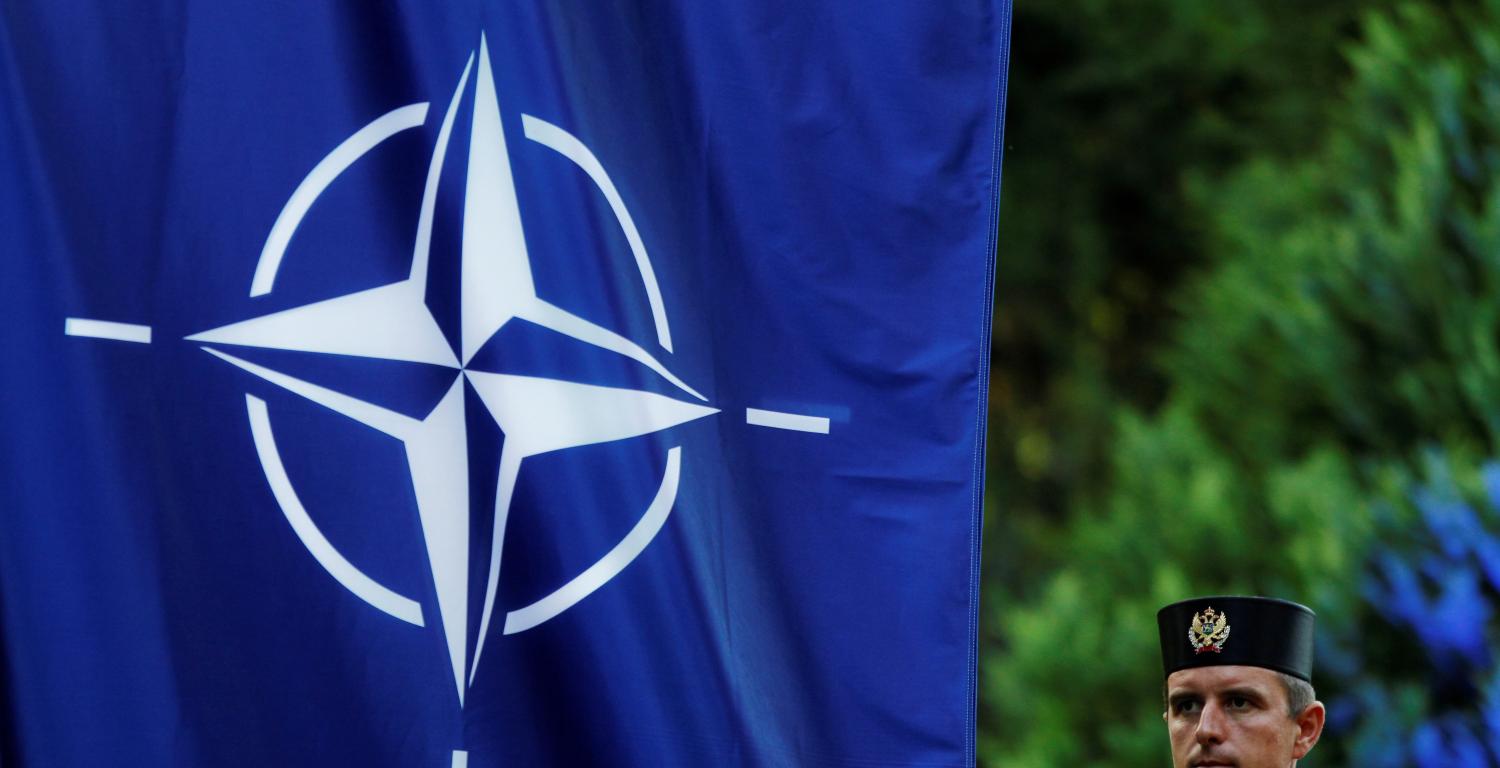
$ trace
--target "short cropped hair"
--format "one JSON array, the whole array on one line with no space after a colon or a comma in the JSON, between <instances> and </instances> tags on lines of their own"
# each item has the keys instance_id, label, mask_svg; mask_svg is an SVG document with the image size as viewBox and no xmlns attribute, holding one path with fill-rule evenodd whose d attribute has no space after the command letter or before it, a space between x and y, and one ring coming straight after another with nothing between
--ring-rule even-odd
<instances>
[{"instance_id":1,"label":"short cropped hair","mask_svg":"<svg viewBox=\"0 0 1500 768\"><path fill-rule=\"evenodd\" d=\"M1285 673L1277 673L1287 694L1289 714L1291 718L1296 718L1316 700L1315 690L1309 682Z\"/></svg>"}]
</instances>

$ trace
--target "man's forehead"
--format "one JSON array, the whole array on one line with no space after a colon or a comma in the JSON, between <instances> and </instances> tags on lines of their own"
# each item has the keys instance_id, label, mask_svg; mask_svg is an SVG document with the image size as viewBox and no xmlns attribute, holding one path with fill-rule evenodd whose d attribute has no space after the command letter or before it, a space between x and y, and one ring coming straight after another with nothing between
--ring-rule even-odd
<instances>
[{"instance_id":1,"label":"man's forehead","mask_svg":"<svg viewBox=\"0 0 1500 768\"><path fill-rule=\"evenodd\" d=\"M1232 688L1254 688L1274 690L1279 682L1279 675L1271 670L1259 667L1228 665L1215 665L1179 670L1172 673L1167 680L1168 692L1204 692Z\"/></svg>"}]
</instances>

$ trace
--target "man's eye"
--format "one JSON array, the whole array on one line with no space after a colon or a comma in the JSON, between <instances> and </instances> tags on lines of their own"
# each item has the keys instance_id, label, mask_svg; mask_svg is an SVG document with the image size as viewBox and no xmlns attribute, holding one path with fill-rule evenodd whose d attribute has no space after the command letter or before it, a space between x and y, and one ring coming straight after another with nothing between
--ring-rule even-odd
<instances>
[{"instance_id":1,"label":"man's eye","mask_svg":"<svg viewBox=\"0 0 1500 768\"><path fill-rule=\"evenodd\" d=\"M1248 709L1253 705L1248 698L1235 696L1228 699L1229 708L1236 710L1241 710Z\"/></svg>"},{"instance_id":2,"label":"man's eye","mask_svg":"<svg viewBox=\"0 0 1500 768\"><path fill-rule=\"evenodd\" d=\"M1194 700L1180 700L1175 705L1175 710L1178 715L1188 715L1197 713L1201 708L1201 702Z\"/></svg>"}]
</instances>

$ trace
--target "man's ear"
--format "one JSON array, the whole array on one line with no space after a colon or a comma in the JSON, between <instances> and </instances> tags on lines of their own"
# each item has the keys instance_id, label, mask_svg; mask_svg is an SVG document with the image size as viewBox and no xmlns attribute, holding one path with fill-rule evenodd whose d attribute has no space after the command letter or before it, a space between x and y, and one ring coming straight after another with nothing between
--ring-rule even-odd
<instances>
[{"instance_id":1,"label":"man's ear","mask_svg":"<svg viewBox=\"0 0 1500 768\"><path fill-rule=\"evenodd\" d=\"M1325 705L1318 701L1314 701L1294 719L1298 727L1298 733L1292 753L1294 759L1300 759L1308 753L1318 741L1324 726L1326 715Z\"/></svg>"}]
</instances>

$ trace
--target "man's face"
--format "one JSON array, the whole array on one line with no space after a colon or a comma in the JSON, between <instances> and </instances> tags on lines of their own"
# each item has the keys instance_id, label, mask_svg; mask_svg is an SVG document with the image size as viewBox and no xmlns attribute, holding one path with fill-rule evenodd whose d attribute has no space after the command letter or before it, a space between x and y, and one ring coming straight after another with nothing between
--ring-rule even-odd
<instances>
[{"instance_id":1,"label":"man's face","mask_svg":"<svg viewBox=\"0 0 1500 768\"><path fill-rule=\"evenodd\" d=\"M1197 768L1209 766L1233 766L1237 768L1287 768L1311 749L1322 729L1322 705L1316 703L1295 719L1289 715L1286 689L1276 672L1256 667L1238 666L1211 666L1175 671L1167 680L1167 710L1164 716L1168 726L1175 768Z\"/></svg>"}]
</instances>

